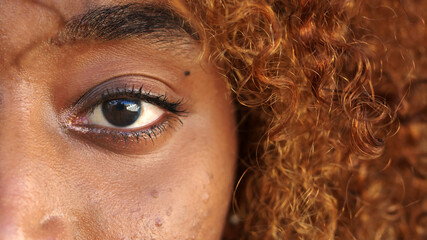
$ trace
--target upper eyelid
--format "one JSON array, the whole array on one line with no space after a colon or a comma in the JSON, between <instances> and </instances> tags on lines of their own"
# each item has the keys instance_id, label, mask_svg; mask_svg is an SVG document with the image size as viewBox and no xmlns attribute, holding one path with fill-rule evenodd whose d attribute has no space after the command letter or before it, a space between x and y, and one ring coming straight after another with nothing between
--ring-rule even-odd
<instances>
[{"instance_id":1,"label":"upper eyelid","mask_svg":"<svg viewBox=\"0 0 427 240\"><path fill-rule=\"evenodd\" d=\"M183 98L175 101L168 101L168 97L163 94L160 95L152 94L151 91L142 91L142 86L137 90L133 87L129 90L126 86L122 89L115 89L109 90L106 95L102 95L100 99L92 105L100 104L105 101L117 99L117 98L128 97L139 99L148 103L154 104L166 110L171 111L176 114L182 114L187 113L184 109L177 109L180 107L182 108Z\"/></svg>"},{"instance_id":2,"label":"upper eyelid","mask_svg":"<svg viewBox=\"0 0 427 240\"><path fill-rule=\"evenodd\" d=\"M178 97L176 93L166 85L156 79L153 79L149 77L140 75L123 75L112 78L99 84L88 91L74 103L71 111L74 112L78 111L81 112L90 109L90 107L101 103L109 98L112 99L115 97L126 97L130 95L141 100L151 100L164 98L164 100L180 106L181 110L174 113L188 113L188 111L182 109L187 109L187 102L182 97ZM150 103L156 103L153 101L146 101ZM134 92L138 88L138 93ZM168 106L159 106L163 108Z\"/></svg>"}]
</instances>

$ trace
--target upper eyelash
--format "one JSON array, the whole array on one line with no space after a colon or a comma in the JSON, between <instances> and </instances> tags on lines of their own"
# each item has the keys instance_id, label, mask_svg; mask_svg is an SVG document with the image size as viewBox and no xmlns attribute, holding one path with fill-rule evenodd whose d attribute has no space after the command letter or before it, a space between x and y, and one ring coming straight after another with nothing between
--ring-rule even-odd
<instances>
[{"instance_id":1,"label":"upper eyelash","mask_svg":"<svg viewBox=\"0 0 427 240\"><path fill-rule=\"evenodd\" d=\"M151 93L151 91L144 91L142 85L136 89L134 84L130 89L126 83L122 88L114 88L106 89L96 101L92 103L90 108L88 112L93 111L96 106L104 102L109 100L113 100L122 97L130 97L145 101L145 102L153 104L166 110L176 115L181 116L187 114L188 112L182 108L183 102L183 98L175 101L169 101L167 95L156 95Z\"/></svg>"}]
</instances>

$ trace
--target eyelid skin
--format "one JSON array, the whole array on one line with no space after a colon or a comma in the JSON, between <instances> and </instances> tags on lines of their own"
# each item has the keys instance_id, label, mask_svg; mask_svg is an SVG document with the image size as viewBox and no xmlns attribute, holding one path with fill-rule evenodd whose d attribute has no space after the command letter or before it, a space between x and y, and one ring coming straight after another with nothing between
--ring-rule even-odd
<instances>
[{"instance_id":1,"label":"eyelid skin","mask_svg":"<svg viewBox=\"0 0 427 240\"><path fill-rule=\"evenodd\" d=\"M91 89L75 102L72 107L65 111L62 118L64 128L76 134L105 149L120 153L125 152L139 154L134 145L138 145L144 142L146 146L150 141L154 146L155 140L166 138L165 133L182 125L181 117L187 116L186 105L183 100L161 83L143 76L135 75L122 75L124 76L115 77L101 83ZM120 98L127 98L140 100L164 110L164 114L151 124L138 129L127 129L94 125L89 122L87 116L98 106L106 101L114 100Z\"/></svg>"},{"instance_id":2,"label":"eyelid skin","mask_svg":"<svg viewBox=\"0 0 427 240\"><path fill-rule=\"evenodd\" d=\"M182 98L179 98L176 93L172 91L169 87L158 81L142 75L124 75L112 78L97 85L87 92L74 104L74 108L81 109L85 106L98 104L107 99L120 96L134 97L138 98L142 95L163 98L167 98L168 102L183 103ZM185 112L178 110L173 113ZM160 106L161 107L166 108L169 106Z\"/></svg>"}]
</instances>

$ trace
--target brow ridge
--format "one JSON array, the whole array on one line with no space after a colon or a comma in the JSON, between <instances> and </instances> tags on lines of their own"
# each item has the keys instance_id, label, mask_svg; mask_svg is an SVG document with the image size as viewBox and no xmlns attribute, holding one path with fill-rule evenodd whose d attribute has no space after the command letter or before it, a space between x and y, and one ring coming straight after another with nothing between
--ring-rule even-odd
<instances>
[{"instance_id":1,"label":"brow ridge","mask_svg":"<svg viewBox=\"0 0 427 240\"><path fill-rule=\"evenodd\" d=\"M75 17L66 23L65 28L56 40L62 44L72 42L88 40L108 41L129 39L134 38L142 38L151 40L157 42L172 42L176 41L189 42L199 39L197 34L185 20L168 7L155 4L132 3L123 5L105 6L90 10L82 15Z\"/></svg>"}]
</instances>

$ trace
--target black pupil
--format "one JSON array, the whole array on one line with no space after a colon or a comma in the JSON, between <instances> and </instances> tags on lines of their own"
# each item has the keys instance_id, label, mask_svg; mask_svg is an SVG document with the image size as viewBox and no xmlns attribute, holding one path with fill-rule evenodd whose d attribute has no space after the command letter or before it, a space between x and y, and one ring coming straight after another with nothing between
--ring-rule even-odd
<instances>
[{"instance_id":1,"label":"black pupil","mask_svg":"<svg viewBox=\"0 0 427 240\"><path fill-rule=\"evenodd\" d=\"M102 107L102 111L104 116L109 123L115 126L121 127L125 127L133 124L139 117L141 113L141 100L123 99L112 100L103 102Z\"/></svg>"}]
</instances>

